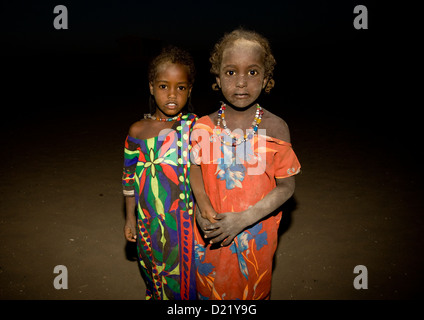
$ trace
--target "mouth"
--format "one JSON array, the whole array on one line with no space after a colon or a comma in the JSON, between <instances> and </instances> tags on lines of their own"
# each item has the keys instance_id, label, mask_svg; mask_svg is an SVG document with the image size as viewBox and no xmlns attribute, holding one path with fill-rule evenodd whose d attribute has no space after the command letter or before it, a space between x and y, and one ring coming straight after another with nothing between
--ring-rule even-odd
<instances>
[{"instance_id":1,"label":"mouth","mask_svg":"<svg viewBox=\"0 0 424 320\"><path fill-rule=\"evenodd\" d=\"M249 94L247 93L235 93L234 96L238 99L245 99L249 97Z\"/></svg>"},{"instance_id":2,"label":"mouth","mask_svg":"<svg viewBox=\"0 0 424 320\"><path fill-rule=\"evenodd\" d=\"M169 102L165 104L165 108L166 107L169 109L175 109L179 106L174 102Z\"/></svg>"}]
</instances>

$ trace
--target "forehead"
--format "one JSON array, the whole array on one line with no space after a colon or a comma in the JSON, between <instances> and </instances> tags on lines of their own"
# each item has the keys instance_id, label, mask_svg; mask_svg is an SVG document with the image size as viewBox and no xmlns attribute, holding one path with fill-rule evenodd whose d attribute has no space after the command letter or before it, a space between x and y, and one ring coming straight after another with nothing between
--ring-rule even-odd
<instances>
[{"instance_id":1,"label":"forehead","mask_svg":"<svg viewBox=\"0 0 424 320\"><path fill-rule=\"evenodd\" d=\"M187 81L188 77L188 68L185 66L178 63L173 63L169 61L165 61L167 62L160 63L157 67L156 72L156 80L166 80L163 78L167 78L172 77L172 78L177 77L183 79L180 81Z\"/></svg>"},{"instance_id":2,"label":"forehead","mask_svg":"<svg viewBox=\"0 0 424 320\"><path fill-rule=\"evenodd\" d=\"M238 39L229 46L224 49L222 59L222 65L224 66L228 64L257 64L263 66L265 54L264 50L260 44L256 42L244 39Z\"/></svg>"}]
</instances>

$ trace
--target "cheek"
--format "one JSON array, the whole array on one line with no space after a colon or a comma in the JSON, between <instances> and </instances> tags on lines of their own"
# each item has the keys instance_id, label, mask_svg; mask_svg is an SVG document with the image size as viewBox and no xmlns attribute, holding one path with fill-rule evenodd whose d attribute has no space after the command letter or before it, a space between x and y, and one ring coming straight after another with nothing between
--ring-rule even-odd
<instances>
[{"instance_id":1,"label":"cheek","mask_svg":"<svg viewBox=\"0 0 424 320\"><path fill-rule=\"evenodd\" d=\"M161 100L159 99L163 99L163 93L162 91L153 89L153 94L155 98Z\"/></svg>"},{"instance_id":2,"label":"cheek","mask_svg":"<svg viewBox=\"0 0 424 320\"><path fill-rule=\"evenodd\" d=\"M235 78L224 78L226 79L221 79L221 82L220 80L222 90L226 90L227 91L236 86L236 82Z\"/></svg>"},{"instance_id":3,"label":"cheek","mask_svg":"<svg viewBox=\"0 0 424 320\"><path fill-rule=\"evenodd\" d=\"M251 94L254 94L259 95L260 93L263 89L263 80L260 78L256 78L252 79L249 79L247 86Z\"/></svg>"},{"instance_id":4,"label":"cheek","mask_svg":"<svg viewBox=\"0 0 424 320\"><path fill-rule=\"evenodd\" d=\"M185 92L180 92L178 96L178 99L181 101L179 102L186 101L187 101L189 96L189 91L183 91Z\"/></svg>"},{"instance_id":5,"label":"cheek","mask_svg":"<svg viewBox=\"0 0 424 320\"><path fill-rule=\"evenodd\" d=\"M261 89L262 89L264 84L264 79L262 77L258 77L251 80L252 87L253 86L255 86Z\"/></svg>"}]
</instances>

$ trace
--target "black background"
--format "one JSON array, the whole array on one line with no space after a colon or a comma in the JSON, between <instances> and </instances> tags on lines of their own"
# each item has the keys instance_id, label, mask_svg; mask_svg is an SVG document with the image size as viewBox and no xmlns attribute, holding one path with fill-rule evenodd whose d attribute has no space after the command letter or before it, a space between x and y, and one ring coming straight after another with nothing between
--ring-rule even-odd
<instances>
[{"instance_id":1,"label":"black background","mask_svg":"<svg viewBox=\"0 0 424 320\"><path fill-rule=\"evenodd\" d=\"M289 123L297 151L302 155L301 163L307 163L309 150L296 143L296 139L324 141L321 152L330 158L334 152L331 138L357 142L356 146L363 147L362 141L366 141L366 151L378 157L380 151L390 150L390 163L397 163L390 171L401 174L405 179L400 186L409 184L407 177L414 176L414 184L398 193L408 199L405 193L414 189L417 195L422 189L421 159L423 155L420 142L421 132L420 100L413 97L422 90L419 59L418 11L405 2L397 3L370 1L331 1L295 0L289 1L19 1L1 1L1 96L2 114L0 122L2 137L17 149L33 142L34 133L52 128L63 130L55 133L46 141L38 141L30 151L48 143L59 144L64 130L81 130L81 143L92 143L87 135L106 128L110 123L112 129L122 125L122 130L109 135L122 142L129 125L147 112L147 62L166 44L179 45L189 50L195 58L197 74L192 101L197 114L201 116L217 109L217 96L210 88L214 80L210 74L208 59L212 47L224 34L240 26L260 32L269 39L277 62L274 76L276 83L264 107L282 117ZM55 5L65 5L68 10L68 30L56 30L53 25ZM355 5L365 5L368 10L368 30L356 30L353 25ZM421 249L418 233L408 245L417 255L410 259L420 259ZM422 217L421 211L405 213L405 225L412 225ZM412 283L406 297L422 295L420 283ZM421 200L412 195L410 207L422 207ZM366 159L357 157L358 168L366 163ZM101 148L106 150L111 142L104 141ZM17 132L20 138L18 145L13 140ZM423 270L419 265L411 266L411 270ZM82 118L86 121L79 121L75 129L73 121ZM10 151L3 148L2 152L7 155ZM12 157L19 158L16 151ZM380 172L371 172L371 177ZM383 157L381 163L389 161ZM310 122L314 129L309 131ZM85 131L86 125L93 126Z\"/></svg>"},{"instance_id":2,"label":"black background","mask_svg":"<svg viewBox=\"0 0 424 320\"><path fill-rule=\"evenodd\" d=\"M25 112L25 118L38 117L49 118L62 117L60 105L93 97L126 97L137 103L139 108L144 108L147 94L146 66L151 57L165 44L180 45L191 51L195 58L198 72L193 98L197 113L201 115L216 109L216 103L210 86L213 82L209 69L208 57L213 45L225 33L239 26L258 31L270 40L277 62L275 73L276 87L271 96L273 102L265 107L278 113L280 109L295 110L297 114L313 113L334 117L336 121L346 121L390 129L392 120L402 124L413 119L410 114L413 110L407 100L414 87L405 84L410 80L406 72L415 67L411 59L415 54L410 15L413 10L406 5L378 4L374 1L304 1L213 1L209 2L187 1L174 2L124 1L84 1L2 2L2 65L3 83L2 88L7 110ZM56 30L53 25L54 7L60 3L68 8L68 29ZM356 30L353 25L354 17L353 9L358 3L368 8L368 29ZM66 110L66 113L89 111L85 105L82 110ZM3 126L10 122L8 117ZM410 124L402 126L411 129Z\"/></svg>"}]
</instances>

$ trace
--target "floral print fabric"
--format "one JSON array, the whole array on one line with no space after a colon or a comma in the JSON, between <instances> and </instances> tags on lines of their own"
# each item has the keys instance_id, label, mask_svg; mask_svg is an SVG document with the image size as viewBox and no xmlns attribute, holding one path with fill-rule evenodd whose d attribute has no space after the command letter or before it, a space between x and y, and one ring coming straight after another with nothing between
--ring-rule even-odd
<instances>
[{"instance_id":1,"label":"floral print fabric","mask_svg":"<svg viewBox=\"0 0 424 320\"><path fill-rule=\"evenodd\" d=\"M253 205L267 195L276 185L276 179L284 178L297 174L300 170L300 165L290 143L260 134L236 147L226 146L214 134L214 125L210 117L206 116L199 119L194 127L192 137L192 161L201 166L205 189L217 213L232 212L238 212L243 220L242 211ZM218 244L211 245L205 242L201 232L195 227L195 246L196 278L198 294L200 299L269 299L271 287L272 271L272 261L277 246L278 236L278 229L281 218L283 212L275 212L239 234L230 246L222 247Z\"/></svg>"}]
</instances>

